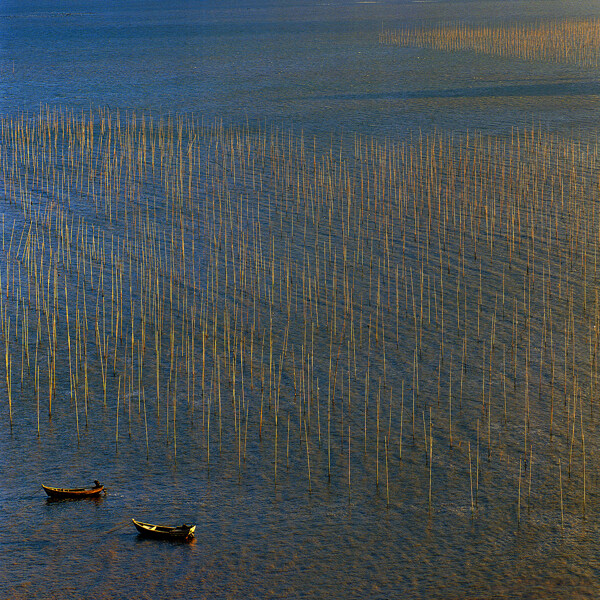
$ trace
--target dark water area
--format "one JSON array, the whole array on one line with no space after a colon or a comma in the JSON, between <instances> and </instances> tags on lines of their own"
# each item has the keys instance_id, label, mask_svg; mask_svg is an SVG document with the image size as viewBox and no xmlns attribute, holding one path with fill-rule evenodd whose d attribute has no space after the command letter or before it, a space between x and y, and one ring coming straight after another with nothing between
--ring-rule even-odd
<instances>
[{"instance_id":1,"label":"dark water area","mask_svg":"<svg viewBox=\"0 0 600 600\"><path fill-rule=\"evenodd\" d=\"M137 361L108 370L108 400L103 399L103 367L90 363L90 400L85 409L70 396L66 333L58 334L63 353L50 419L46 387L40 414L34 390L34 370L15 352L10 420L5 380L4 335L0 341L0 598L596 598L600 593L597 362L592 359L598 306L595 240L599 238L596 150L599 85L597 70L580 66L382 45L377 40L380 29L460 20L473 24L600 16L595 2L6 2L0 7L0 117L36 116L41 106L72 111L75 116L100 108L123 118L192 118L203 126L185 131L181 148L199 143L198 165L211 164L211 181L201 168L196 205L180 210L186 216L210 215L209 206L226 189L245 218L223 227L237 234L245 224L250 242L265 243L258 256L293 265L295 317L286 316L276 282L257 304L263 334L274 330L275 365L287 344L294 347L294 366L310 351L300 385L295 370L282 370L280 409L264 381L269 377L268 343L263 336L262 379L245 364L215 392L217 365L231 372L230 357L216 359L207 370L207 393L190 402L182 380L157 403L154 372L161 370L163 391L172 384L168 373L168 335L164 334L162 362ZM556 137L543 146L552 158L543 168L521 153L518 168L510 162L520 201L492 212L491 200L453 214L470 218L470 227L438 213L430 228L419 222L415 191L397 222L421 224L402 239L400 224L390 230L393 249L387 252L374 208L372 220L347 216L339 208L348 189L331 199L336 227L311 223L302 204L287 212L287 190L299 191L294 175L274 176L276 162L253 137L247 146L262 160L265 185L236 181L212 166L211 149L234 135L206 133L215 119L286 151L287 140L273 144L273 130L306 140L308 158L298 172L315 177L317 160L344 145L333 172L353 175L356 194L370 140L417 147L420 136L457 136L444 164L455 162L467 133L511 141L511 132L538 126ZM170 184L180 170L133 183L142 207L150 197L154 202L153 224L168 232L175 219L169 213ZM160 524L197 523L196 538L190 545L144 539L135 532L131 518ZM77 192L65 213L121 240L131 225L109 219ZM109 493L97 500L50 502L39 485L89 485L97 477ZM17 264L7 249L10 226L29 222L2 181L3 215L0 273ZM351 277L355 295L350 304L360 314L360 341L345 347L341 294L332 293ZM306 313L302 317L301 274L307 255L320 305L308 306L321 320L307 345ZM207 291L223 263L213 263L211 242L199 236L193 262ZM387 311L371 302L372 272L359 229L341 232L342 224L364 223ZM181 226L188 245L196 231L221 232L214 214L204 223ZM565 162L577 172L571 179L551 176L567 138ZM489 206L492 222L512 222L512 246L502 228L486 233ZM385 326L389 340L371 354L371 332ZM542 200L562 189L572 213ZM53 195L34 187L33 203L44 209ZM327 389L334 368L339 399L329 406ZM329 276L319 278L314 259L329 257ZM216 311L232 299L216 284ZM561 252L549 253L544 235L560 239ZM176 314L170 331L188 326L184 310ZM493 154L485 138L469 157ZM329 215L320 201L310 202L325 224ZM97 113L94 124L99 157L110 145L101 146ZM92 316L98 291L86 284ZM192 353L199 370L203 360L200 341ZM226 318L218 323L225 357ZM232 328L248 341L248 322ZM573 159L580 140L592 149ZM335 335L328 316L339 305ZM138 296L124 283L125 304ZM474 214L479 215L480 237L474 242ZM249 299L240 302L241 314L251 314ZM106 299L115 273L107 270ZM146 395L132 383L139 373ZM47 381L47 355L39 363ZM2 145L2 157L18 153Z\"/></svg>"}]
</instances>

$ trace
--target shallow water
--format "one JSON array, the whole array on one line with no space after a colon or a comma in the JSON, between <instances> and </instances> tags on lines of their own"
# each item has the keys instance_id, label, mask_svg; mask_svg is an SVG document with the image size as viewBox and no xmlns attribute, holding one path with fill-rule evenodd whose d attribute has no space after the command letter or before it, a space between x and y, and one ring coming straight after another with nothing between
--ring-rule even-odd
<instances>
[{"instance_id":1,"label":"shallow water","mask_svg":"<svg viewBox=\"0 0 600 600\"><path fill-rule=\"evenodd\" d=\"M427 322L420 359L422 378L414 435L409 421L415 331L409 318L401 325L406 345L389 342L386 371L378 354L372 363L369 421L360 412L367 359L362 345L351 390L358 400L355 414L342 416L344 401L334 407L330 478L323 411L323 438L305 430L310 452L311 478L291 373L284 374L283 416L291 415L291 444L284 438L290 420L280 425L276 461L272 414L259 437L260 389L245 387L247 442L235 437L231 409L224 416L224 437L220 445L213 420L209 435L204 410L179 397L176 420L169 421L149 397L147 446L140 398L130 393L115 410L118 381L109 374L109 399L104 406L99 371L91 372L92 390L87 427L79 405L79 441L65 365L51 420L43 410L38 439L36 402L29 377L14 404L12 429L4 406L0 439L0 596L14 598L127 597L306 598L594 598L599 594L597 421L593 399L584 394L587 470L585 514L582 495L582 459L577 428L572 479L566 473L569 439L568 403L558 399L555 437L547 435L549 375L531 368L531 465L522 451L524 372L517 372L508 390L508 419L502 419L499 343L512 343L512 298L522 298L527 256L519 255L506 282L506 315L499 312L494 374L483 385L493 385L494 417L488 428L481 409L481 355L496 326L495 304L504 292L502 262L483 250L478 259L483 261L482 336L470 307L468 329L474 344L464 385L464 405L455 414L455 442L450 449L444 412L452 381L456 403L461 367L443 362L443 379L438 384L439 332L434 318ZM183 3L165 11L160 3L112 4L109 11L99 3L63 3L59 12L51 3L5 3L0 14L0 107L3 117L58 104L76 112L97 106L152 115L203 114L206 123L221 117L226 125L290 129L327 149L342 137L350 148L354 134L397 141L436 131L450 135L475 131L507 138L513 128L541 124L551 132L588 140L597 138L598 81L595 72L571 66L382 46L376 38L382 26L464 19L477 23L568 16L563 3L514 2L508 14L503 3L489 2L232 4ZM138 538L130 517L152 522L196 522L196 541L188 546ZM61 486L85 484L98 477L109 493L98 501L48 502L39 483ZM380 406L393 434L386 485L383 450L376 448L375 388L386 372ZM325 411L330 331L318 328L313 376L321 381L320 410ZM586 356L588 342L579 273L563 266L575 293L579 355ZM540 288L530 295L534 354L543 346ZM428 409L434 410L432 463L430 470L422 435ZM403 456L399 458L399 389L406 380ZM465 285L475 298L480 265L467 262ZM420 248L409 238L406 261L418 272ZM446 347L458 358L463 340L449 328ZM367 271L356 267L357 290L367 290ZM298 354L303 339L300 326L289 334ZM592 4L575 7L580 17L599 13ZM554 299L557 319L567 311L565 298ZM352 426L350 487L348 483L348 426ZM277 248L302 253L297 235L295 245ZM5 206L7 224L19 213ZM519 334L519 353L525 349L524 327ZM91 222L107 225L82 206ZM457 318L455 306L448 308L447 321ZM583 380L588 364L577 365ZM274 316L283 330L284 313ZM556 457L564 459L559 475ZM598 281L589 275L591 291Z\"/></svg>"}]
</instances>

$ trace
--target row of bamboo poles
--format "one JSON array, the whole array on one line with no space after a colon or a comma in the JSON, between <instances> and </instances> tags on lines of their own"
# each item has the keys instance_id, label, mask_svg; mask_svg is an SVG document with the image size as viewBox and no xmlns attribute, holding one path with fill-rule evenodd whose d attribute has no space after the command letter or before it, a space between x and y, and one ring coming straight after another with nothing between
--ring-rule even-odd
<instances>
[{"instance_id":1,"label":"row of bamboo poles","mask_svg":"<svg viewBox=\"0 0 600 600\"><path fill-rule=\"evenodd\" d=\"M153 118L102 110L79 114L48 108L38 114L0 120L0 179L5 203L0 258L0 330L4 357L0 370L6 393L3 412L11 429L33 419L42 438L46 420L57 413L72 423L73 440L110 414L116 444L139 441L150 456L166 441L174 456L191 435L201 441L200 464L232 463L242 478L247 462L266 456L274 482L289 472L313 485L325 481L352 489L360 481L371 481L390 504L400 497L407 468L426 490L430 509L450 463L462 473L458 485L464 501L475 515L484 471L508 479L497 502L508 496L521 516L521 478L540 483L550 476L555 485L561 459L560 496L585 513L593 478L589 477L590 441L596 432L600 306L597 290L600 219L597 147L530 128L505 137L421 135L399 144L356 136L324 148L296 133L258 127L228 127L192 117Z\"/></svg>"},{"instance_id":2,"label":"row of bamboo poles","mask_svg":"<svg viewBox=\"0 0 600 600\"><path fill-rule=\"evenodd\" d=\"M598 67L600 52L600 22L596 17L586 19L570 19L513 24L485 25L470 25L462 23L443 24L435 26L409 26L395 30L386 30L381 32L379 38L381 43L406 47L415 46L445 51L473 51L477 53L530 60L574 64L584 67Z\"/></svg>"}]
</instances>

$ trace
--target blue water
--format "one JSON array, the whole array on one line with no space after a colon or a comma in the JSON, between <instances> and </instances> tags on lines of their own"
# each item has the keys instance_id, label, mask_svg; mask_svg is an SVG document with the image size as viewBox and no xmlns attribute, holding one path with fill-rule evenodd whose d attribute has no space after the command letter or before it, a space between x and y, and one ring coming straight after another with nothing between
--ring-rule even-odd
<instances>
[{"instance_id":1,"label":"blue water","mask_svg":"<svg viewBox=\"0 0 600 600\"><path fill-rule=\"evenodd\" d=\"M0 70L0 110L6 115L18 110L36 111L40 105L60 105L74 109L104 106L161 114L191 112L230 123L266 121L325 137L345 131L396 138L411 130L477 130L496 133L536 122L560 131L586 130L594 126L598 92L596 71L570 66L473 56L470 52L452 54L379 45L377 35L382 28L460 20L470 23L492 23L599 14L595 3L570 5L559 2L253 2L241 3L171 2L109 2L92 2L4 2L1 7Z\"/></svg>"},{"instance_id":2,"label":"blue water","mask_svg":"<svg viewBox=\"0 0 600 600\"><path fill-rule=\"evenodd\" d=\"M150 452L147 458L142 419L134 406L130 437L124 424L116 444L113 413L99 402L90 409L90 422L77 443L71 406L58 404L51 421L44 417L39 440L31 406L17 407L12 432L3 411L0 449L0 596L10 598L140 597L223 598L595 598L600 594L596 471L589 473L588 517L582 518L577 483L565 487L570 503L562 529L553 469L540 470L533 505L519 528L515 519L518 466L508 452L484 471L477 519L472 519L469 491L464 485L468 461L466 448L455 448L434 470L434 510L428 511L428 476L421 450L393 462L393 503L387 508L384 488L373 485L373 465L357 466L350 494L341 470L328 482L323 452L314 451L312 491L309 495L303 452L292 453L292 463L273 482L271 442L251 437L248 461L240 472L232 444L208 466L202 428L184 408L179 416L177 457L165 428L152 417ZM550 131L588 140L597 137L600 84L595 69L380 45L377 36L382 27L461 20L473 23L600 15L598 3L532 2L305 2L3 2L0 6L0 114L7 116L59 106L78 112L101 107L156 116L190 114L231 125L275 126L315 136L321 145L356 134L396 140L423 132L507 134L514 128L541 124ZM176 515L177 521L197 522L197 542L184 546L139 539L128 519L168 522ZM107 497L97 501L48 503L39 484L86 483L98 477L109 487ZM346 453L343 446L333 459L342 465Z\"/></svg>"}]
</instances>

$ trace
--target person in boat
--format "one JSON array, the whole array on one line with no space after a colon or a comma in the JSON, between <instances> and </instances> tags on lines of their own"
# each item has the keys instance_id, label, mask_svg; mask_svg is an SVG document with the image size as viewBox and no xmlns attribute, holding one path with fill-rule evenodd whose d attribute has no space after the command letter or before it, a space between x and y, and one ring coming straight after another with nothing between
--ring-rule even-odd
<instances>
[{"instance_id":1,"label":"person in boat","mask_svg":"<svg viewBox=\"0 0 600 600\"><path fill-rule=\"evenodd\" d=\"M98 480L94 480L94 486L95 488L99 488L102 487L102 486Z\"/></svg>"}]
</instances>

